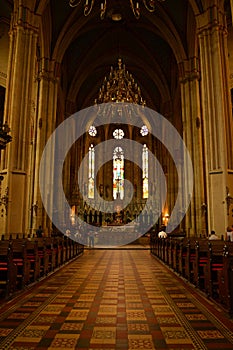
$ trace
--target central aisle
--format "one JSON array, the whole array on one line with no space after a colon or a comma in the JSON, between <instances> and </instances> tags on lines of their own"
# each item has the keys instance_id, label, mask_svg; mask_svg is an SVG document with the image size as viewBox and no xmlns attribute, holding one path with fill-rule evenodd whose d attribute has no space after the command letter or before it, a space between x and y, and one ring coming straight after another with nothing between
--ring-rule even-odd
<instances>
[{"instance_id":1,"label":"central aisle","mask_svg":"<svg viewBox=\"0 0 233 350\"><path fill-rule=\"evenodd\" d=\"M217 349L233 349L233 323L219 310L191 287L187 285L156 259L151 256L149 250L88 250L79 258L67 265L56 273L5 305L0 310L0 323L1 349L29 350L36 349L102 349L109 350L120 349L124 350L131 349Z\"/></svg>"}]
</instances>

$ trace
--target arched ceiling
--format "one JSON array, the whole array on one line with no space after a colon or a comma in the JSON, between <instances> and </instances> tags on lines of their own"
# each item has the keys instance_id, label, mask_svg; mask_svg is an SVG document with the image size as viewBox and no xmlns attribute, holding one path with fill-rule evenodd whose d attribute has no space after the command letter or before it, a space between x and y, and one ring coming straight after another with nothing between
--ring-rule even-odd
<instances>
[{"instance_id":1,"label":"arched ceiling","mask_svg":"<svg viewBox=\"0 0 233 350\"><path fill-rule=\"evenodd\" d=\"M187 14L190 9L188 0L177 0L174 5L174 0L167 0L158 4L155 13L149 13L141 3L141 16L139 20L135 19L128 0L108 0L105 19L101 20L99 14L99 2L96 2L92 12L88 17L84 17L82 5L71 9L66 2L50 0L50 8L52 23L52 38L51 53L54 59L59 59L62 63L61 85L64 94L67 99L75 102L76 108L80 109L92 105L104 78L109 72L111 66L117 66L117 61L120 56L127 70L131 72L140 86L148 106L161 110L163 104L172 99L172 94L178 94L174 90L179 78L176 54L168 41L169 39L176 47L178 54L182 59L186 58L188 48L187 41ZM122 14L122 21L114 22L111 18L111 14L116 12Z\"/></svg>"},{"instance_id":2,"label":"arched ceiling","mask_svg":"<svg viewBox=\"0 0 233 350\"><path fill-rule=\"evenodd\" d=\"M84 17L82 4L75 8L70 7L67 0L36 0L35 5L35 12L41 15L43 26L41 33L44 37L40 44L49 43L48 47L41 50L49 58L61 63L61 84L62 96L75 104L76 110L92 105L104 78L109 72L111 66L117 66L117 61L120 56L128 71L130 71L141 88L143 96L147 100L147 105L160 111L169 103L179 96L179 62L195 55L195 44L190 44L195 37L195 14L203 10L202 0L167 0L158 3L154 13L149 13L141 2L141 16L139 20L135 19L131 9L129 0L107 0L107 9L104 21L100 19L100 2L96 0L93 10L88 17ZM13 7L13 0L3 0L0 10L0 16L9 17ZM113 22L111 15L116 12L122 14L122 20L118 22Z\"/></svg>"}]
</instances>

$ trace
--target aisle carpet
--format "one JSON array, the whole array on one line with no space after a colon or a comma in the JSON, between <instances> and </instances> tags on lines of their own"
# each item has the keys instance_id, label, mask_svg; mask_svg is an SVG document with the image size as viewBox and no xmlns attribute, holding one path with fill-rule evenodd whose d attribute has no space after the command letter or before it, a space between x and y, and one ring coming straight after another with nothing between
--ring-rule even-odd
<instances>
[{"instance_id":1,"label":"aisle carpet","mask_svg":"<svg viewBox=\"0 0 233 350\"><path fill-rule=\"evenodd\" d=\"M180 279L155 258L151 256L149 250L90 250L85 252L83 256L75 260L44 280L7 303L2 305L0 311L0 349L28 350L39 349L43 350L64 349L99 349L109 350L120 349L124 350L131 349L177 349L181 350L196 349L233 349L233 323L219 308L203 297L200 293Z\"/></svg>"}]
</instances>

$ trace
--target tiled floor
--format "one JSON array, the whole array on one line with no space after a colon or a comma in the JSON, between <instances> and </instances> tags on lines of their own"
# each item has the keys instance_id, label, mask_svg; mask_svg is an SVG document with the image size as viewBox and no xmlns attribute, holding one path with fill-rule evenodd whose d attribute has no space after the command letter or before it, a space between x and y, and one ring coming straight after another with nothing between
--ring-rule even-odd
<instances>
[{"instance_id":1,"label":"tiled floor","mask_svg":"<svg viewBox=\"0 0 233 350\"><path fill-rule=\"evenodd\" d=\"M131 349L177 349L181 350L196 349L233 349L233 323L223 312L200 295L191 287L187 285L157 260L151 256L149 250L123 250L87 250L84 255L10 302L2 306L0 310L0 349L28 350L33 349L49 350L68 349L99 349L109 350L120 349L124 350Z\"/></svg>"}]
</instances>

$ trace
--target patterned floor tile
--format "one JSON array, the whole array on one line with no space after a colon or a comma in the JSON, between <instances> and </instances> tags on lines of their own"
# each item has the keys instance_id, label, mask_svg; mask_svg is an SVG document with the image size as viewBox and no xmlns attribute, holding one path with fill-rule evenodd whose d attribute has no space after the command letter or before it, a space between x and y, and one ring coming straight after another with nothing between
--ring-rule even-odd
<instances>
[{"instance_id":1,"label":"patterned floor tile","mask_svg":"<svg viewBox=\"0 0 233 350\"><path fill-rule=\"evenodd\" d=\"M91 344L115 344L116 342L116 327L94 327L93 333L91 338L90 341Z\"/></svg>"},{"instance_id":2,"label":"patterned floor tile","mask_svg":"<svg viewBox=\"0 0 233 350\"><path fill-rule=\"evenodd\" d=\"M68 315L66 318L66 320L72 321L73 320L86 320L89 312L89 310L72 310Z\"/></svg>"},{"instance_id":3,"label":"patterned floor tile","mask_svg":"<svg viewBox=\"0 0 233 350\"><path fill-rule=\"evenodd\" d=\"M202 339L224 339L224 336L219 332L221 331L215 330L200 330L202 331L197 331L199 335Z\"/></svg>"},{"instance_id":4,"label":"patterned floor tile","mask_svg":"<svg viewBox=\"0 0 233 350\"><path fill-rule=\"evenodd\" d=\"M137 350L139 349L144 350L151 349L155 349L154 346L153 342L152 337L151 335L128 335L129 348L127 349Z\"/></svg>"},{"instance_id":5,"label":"patterned floor tile","mask_svg":"<svg viewBox=\"0 0 233 350\"><path fill-rule=\"evenodd\" d=\"M81 331L83 329L84 323L72 322L67 322L63 323L60 329L62 331Z\"/></svg>"},{"instance_id":6,"label":"patterned floor tile","mask_svg":"<svg viewBox=\"0 0 233 350\"><path fill-rule=\"evenodd\" d=\"M57 334L51 344L48 350L57 349L66 349L64 348L71 349L75 349L77 343L78 337L79 339L79 334L71 334L73 335L65 334L67 335L61 334Z\"/></svg>"},{"instance_id":7,"label":"patterned floor tile","mask_svg":"<svg viewBox=\"0 0 233 350\"><path fill-rule=\"evenodd\" d=\"M99 315L96 319L96 324L116 324L117 320L116 317L100 316Z\"/></svg>"},{"instance_id":8,"label":"patterned floor tile","mask_svg":"<svg viewBox=\"0 0 233 350\"><path fill-rule=\"evenodd\" d=\"M126 312L127 316L127 320L130 321L142 321L146 320L145 312L140 310L129 310Z\"/></svg>"},{"instance_id":9,"label":"patterned floor tile","mask_svg":"<svg viewBox=\"0 0 233 350\"><path fill-rule=\"evenodd\" d=\"M98 315L103 315L101 314L108 315L116 315L117 313L117 306L113 305L110 306L106 305L100 305L98 313Z\"/></svg>"},{"instance_id":10,"label":"patterned floor tile","mask_svg":"<svg viewBox=\"0 0 233 350\"><path fill-rule=\"evenodd\" d=\"M45 279L37 285L24 293L25 297L17 298L15 304L12 302L11 308L4 307L3 312L0 311L0 349L29 350L35 349L42 350L52 349L109 350L154 349L158 350L167 349L172 350L233 349L233 322L226 318L221 311L213 307L213 303L204 300L195 290L188 286L157 260L150 256L149 250L140 252L127 250L95 250L87 252L80 258L70 263L54 274Z\"/></svg>"},{"instance_id":11,"label":"patterned floor tile","mask_svg":"<svg viewBox=\"0 0 233 350\"><path fill-rule=\"evenodd\" d=\"M161 327L161 330L165 338L166 343L169 344L192 344L192 342L191 340L185 331L183 327Z\"/></svg>"}]
</instances>

